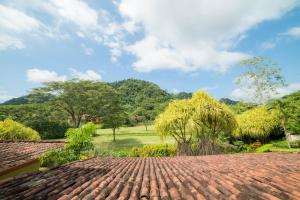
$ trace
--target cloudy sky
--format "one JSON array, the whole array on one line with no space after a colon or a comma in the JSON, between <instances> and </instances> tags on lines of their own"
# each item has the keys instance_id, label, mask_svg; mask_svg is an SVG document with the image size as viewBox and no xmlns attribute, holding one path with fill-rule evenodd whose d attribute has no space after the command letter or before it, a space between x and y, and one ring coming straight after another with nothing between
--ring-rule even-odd
<instances>
[{"instance_id":1,"label":"cloudy sky","mask_svg":"<svg viewBox=\"0 0 300 200\"><path fill-rule=\"evenodd\" d=\"M234 86L234 79L242 70L238 63L243 59L253 56L265 56L277 63L280 67L289 85L278 90L283 95L300 89L300 0L184 0L85 0L0 0L0 102L13 97L24 95L32 88L40 86L42 82L56 80L64 81L73 78L93 80L112 81L133 78L143 79L154 82L170 92L204 90L218 98L225 97L237 99L246 97L246 93Z\"/></svg>"}]
</instances>

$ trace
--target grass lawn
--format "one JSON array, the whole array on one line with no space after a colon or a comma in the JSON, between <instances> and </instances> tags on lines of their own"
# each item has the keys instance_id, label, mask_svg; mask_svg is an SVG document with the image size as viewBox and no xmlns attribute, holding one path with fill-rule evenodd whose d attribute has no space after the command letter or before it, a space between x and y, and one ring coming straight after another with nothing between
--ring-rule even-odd
<instances>
[{"instance_id":1,"label":"grass lawn","mask_svg":"<svg viewBox=\"0 0 300 200\"><path fill-rule=\"evenodd\" d=\"M99 150L101 152L106 152L108 155L114 152L129 151L133 147L138 146L142 146L148 144L174 144L174 140L171 136L162 141L157 133L155 133L153 124L152 126L148 126L148 131L146 131L144 126L127 127L123 127L119 128L116 132L116 142L113 141L112 129L97 129L97 134L94 138L95 149Z\"/></svg>"}]
</instances>

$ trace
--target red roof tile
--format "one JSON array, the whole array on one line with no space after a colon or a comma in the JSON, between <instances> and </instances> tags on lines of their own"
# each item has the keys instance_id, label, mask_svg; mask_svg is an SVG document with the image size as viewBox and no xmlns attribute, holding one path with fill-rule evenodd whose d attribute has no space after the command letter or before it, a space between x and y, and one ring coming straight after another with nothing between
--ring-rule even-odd
<instances>
[{"instance_id":1,"label":"red roof tile","mask_svg":"<svg viewBox=\"0 0 300 200\"><path fill-rule=\"evenodd\" d=\"M60 142L38 141L21 141L17 142L9 141L0 141L0 174L11 168L24 164L37 158L38 158L38 156L44 152L51 150L51 149L60 148L64 146L64 142Z\"/></svg>"},{"instance_id":2,"label":"red roof tile","mask_svg":"<svg viewBox=\"0 0 300 200\"><path fill-rule=\"evenodd\" d=\"M0 199L112 199L110 200L119 199L300 199L300 154L269 153L267 154L249 154L221 155L201 157L148 158L94 158L82 161L78 161L70 164L55 168L45 172L37 172L31 173L10 181L0 184Z\"/></svg>"}]
</instances>

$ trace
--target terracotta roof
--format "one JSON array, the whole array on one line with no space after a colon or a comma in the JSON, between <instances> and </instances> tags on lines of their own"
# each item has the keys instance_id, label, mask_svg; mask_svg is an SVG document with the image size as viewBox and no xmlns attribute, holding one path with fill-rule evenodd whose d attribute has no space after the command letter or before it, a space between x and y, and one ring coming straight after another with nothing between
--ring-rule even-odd
<instances>
[{"instance_id":1,"label":"terracotta roof","mask_svg":"<svg viewBox=\"0 0 300 200\"><path fill-rule=\"evenodd\" d=\"M300 199L300 154L270 153L265 154L247 154L223 155L200 157L149 158L94 158L82 161L78 161L70 164L55 168L45 172L36 172L28 174L16 179L0 184L0 199L109 199L113 200L118 199L227 199Z\"/></svg>"},{"instance_id":2,"label":"terracotta roof","mask_svg":"<svg viewBox=\"0 0 300 200\"><path fill-rule=\"evenodd\" d=\"M38 158L38 156L44 152L48 151L55 148L60 148L64 146L63 142L38 141L17 141L19 142L11 141L0 141L0 174L3 173L8 170L17 166L22 165L28 162Z\"/></svg>"}]
</instances>

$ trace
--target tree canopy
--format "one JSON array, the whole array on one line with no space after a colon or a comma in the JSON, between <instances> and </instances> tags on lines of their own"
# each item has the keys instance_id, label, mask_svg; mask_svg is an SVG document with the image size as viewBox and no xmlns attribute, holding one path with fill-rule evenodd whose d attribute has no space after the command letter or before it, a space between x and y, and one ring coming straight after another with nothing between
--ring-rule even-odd
<instances>
[{"instance_id":1,"label":"tree canopy","mask_svg":"<svg viewBox=\"0 0 300 200\"><path fill-rule=\"evenodd\" d=\"M33 93L38 94L50 94L54 95L50 102L58 108L63 110L68 113L70 117L74 127L79 127L83 116L85 114L96 116L100 115L100 111L106 105L110 103L111 94L115 92L113 88L107 84L100 82L88 81L84 81L70 80L72 81L58 82L50 82L44 83L43 87L33 90Z\"/></svg>"},{"instance_id":2,"label":"tree canopy","mask_svg":"<svg viewBox=\"0 0 300 200\"><path fill-rule=\"evenodd\" d=\"M240 63L244 66L247 67L246 71L241 74L236 80L236 84L242 89L247 92L253 101L259 103L266 103L273 95L277 94L277 89L285 85L284 79L277 65L266 59L262 57L255 57L248 59L244 60Z\"/></svg>"},{"instance_id":3,"label":"tree canopy","mask_svg":"<svg viewBox=\"0 0 300 200\"><path fill-rule=\"evenodd\" d=\"M269 136L272 131L273 130L280 125L279 115L278 110L270 109L269 109L265 106L258 106L254 108L243 113L239 115L237 115L238 128L234 131L234 136L238 138L242 138L245 137L256 139L263 140Z\"/></svg>"},{"instance_id":4,"label":"tree canopy","mask_svg":"<svg viewBox=\"0 0 300 200\"><path fill-rule=\"evenodd\" d=\"M226 105L219 102L215 99L202 91L197 91L199 92L194 93L191 101L194 111L192 116L192 120L194 124L195 130L200 143L199 146L199 153L207 155L208 154L214 154L217 149L216 142L217 138L223 133L230 133L236 128L237 124L234 114L232 112Z\"/></svg>"},{"instance_id":5,"label":"tree canopy","mask_svg":"<svg viewBox=\"0 0 300 200\"><path fill-rule=\"evenodd\" d=\"M156 129L161 136L171 135L177 142L179 146L179 152L182 155L190 154L191 148L186 148L191 146L192 137L195 136L198 140L198 153L203 154L212 154L216 153L216 140L221 133L231 133L236 127L236 121L234 115L225 104L222 104L202 91L194 92L192 99L186 100L178 100L171 102L164 112L156 119L155 124Z\"/></svg>"}]
</instances>

